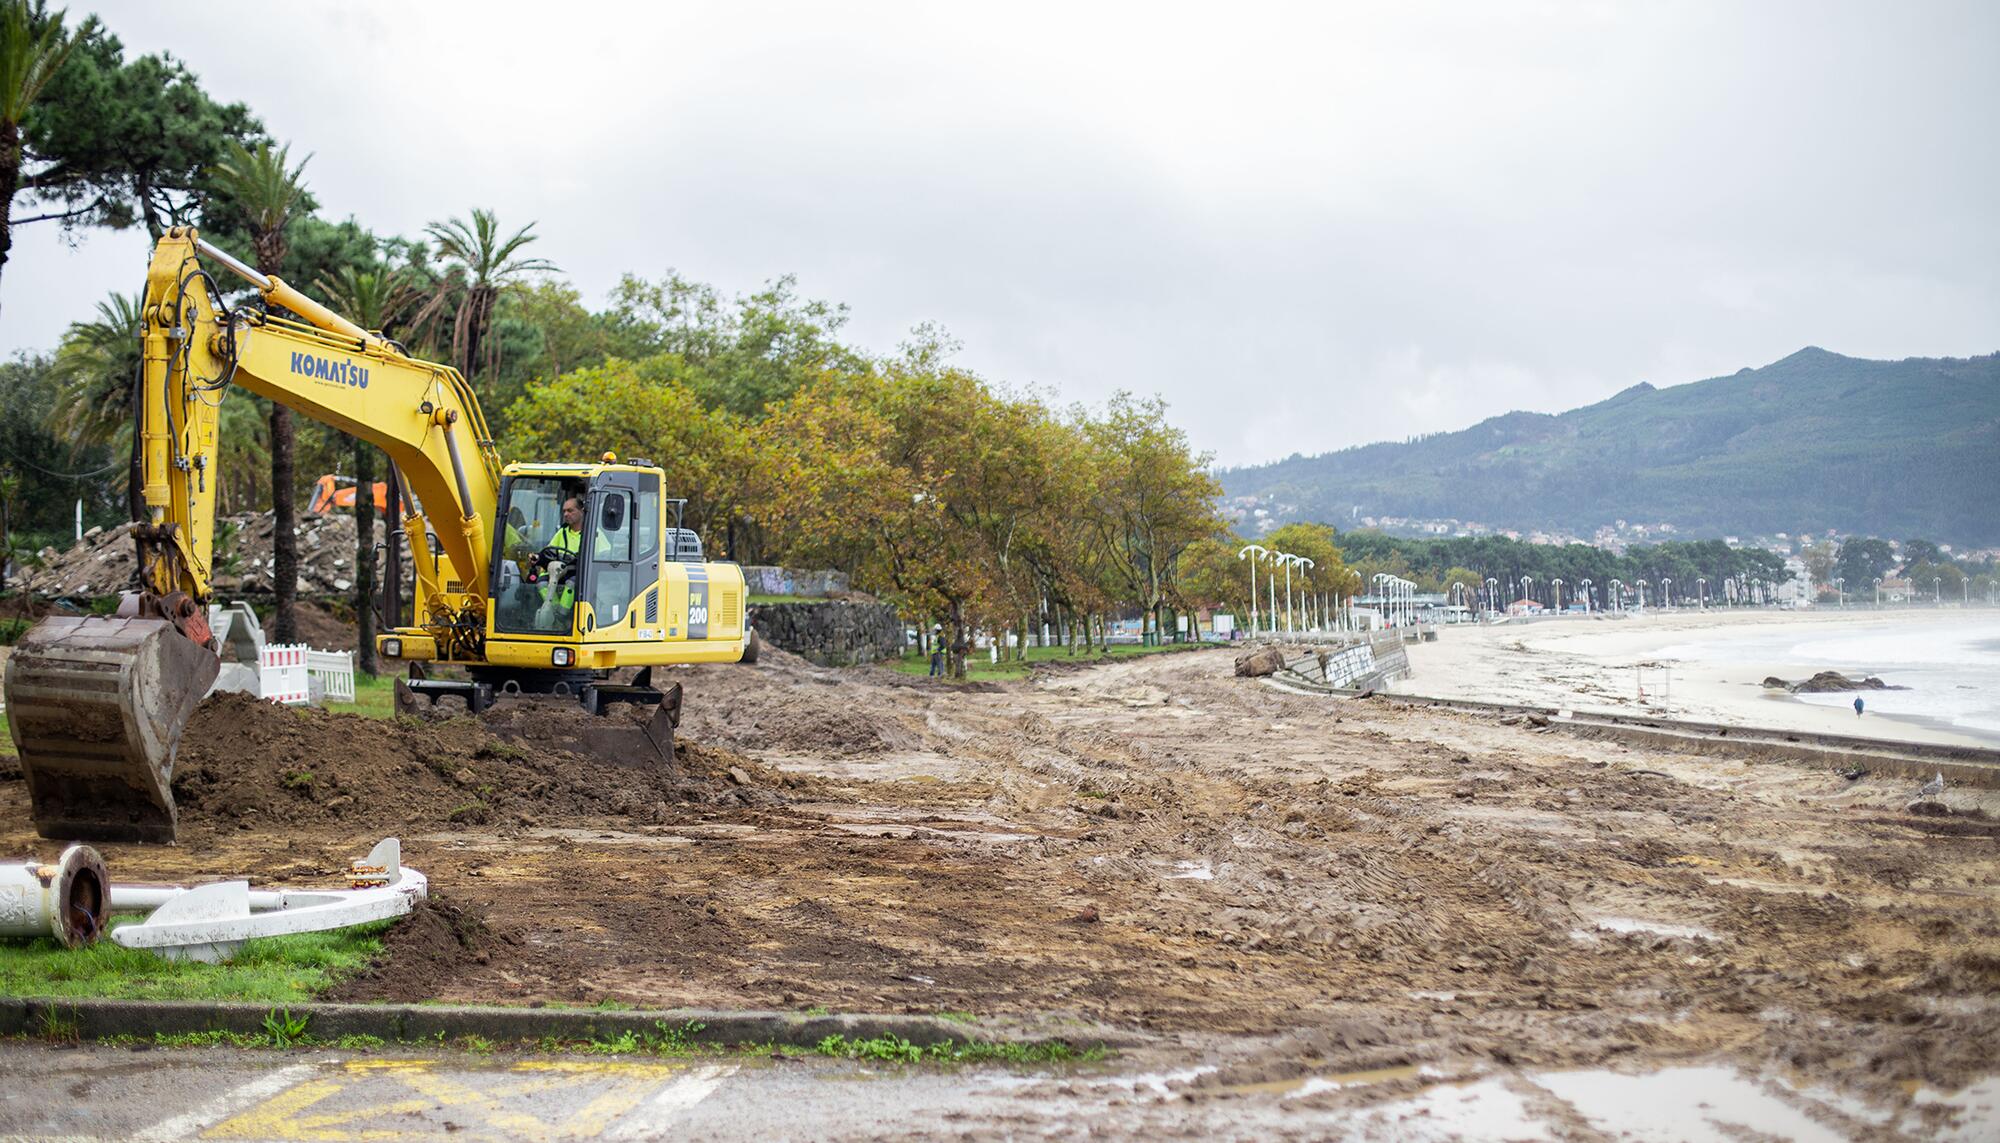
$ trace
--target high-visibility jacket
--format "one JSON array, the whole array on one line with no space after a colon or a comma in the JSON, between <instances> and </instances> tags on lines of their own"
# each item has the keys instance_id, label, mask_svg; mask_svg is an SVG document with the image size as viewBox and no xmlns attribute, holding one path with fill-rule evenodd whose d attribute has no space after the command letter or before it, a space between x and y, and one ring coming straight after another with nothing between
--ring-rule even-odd
<instances>
[{"instance_id":1,"label":"high-visibility jacket","mask_svg":"<svg viewBox=\"0 0 2000 1143\"><path fill-rule=\"evenodd\" d=\"M576 530L565 526L558 529L551 538L547 547L553 548L567 556L566 562L574 562L580 550L580 533Z\"/></svg>"}]
</instances>

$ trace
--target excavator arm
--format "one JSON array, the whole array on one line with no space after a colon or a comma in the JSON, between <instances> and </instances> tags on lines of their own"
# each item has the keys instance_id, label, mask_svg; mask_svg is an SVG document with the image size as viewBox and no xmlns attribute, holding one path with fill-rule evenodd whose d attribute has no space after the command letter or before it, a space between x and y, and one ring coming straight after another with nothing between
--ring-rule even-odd
<instances>
[{"instance_id":1,"label":"excavator arm","mask_svg":"<svg viewBox=\"0 0 2000 1143\"><path fill-rule=\"evenodd\" d=\"M501 466L475 395L453 368L409 357L394 343L358 327L274 276L263 275L202 240L190 229L176 229L159 241L150 267L144 306L145 383L140 398L143 498L148 517L141 531L141 576L146 588L163 598L179 591L204 602L210 594L217 408L232 383L377 446L386 452L423 509L405 518L420 543L425 515L442 551L435 596L452 611L480 606ZM305 320L228 310L203 260L235 273L256 288L264 302Z\"/></svg>"},{"instance_id":2,"label":"excavator arm","mask_svg":"<svg viewBox=\"0 0 2000 1143\"><path fill-rule=\"evenodd\" d=\"M417 559L419 626L442 649L476 657L485 627L487 568L501 466L474 393L454 369L413 358L382 335L361 329L276 277L260 273L200 239L194 228L175 228L158 242L150 265L142 308L143 372L135 399L142 517L135 526L141 590L127 597L114 617L51 617L26 633L9 659L4 686L10 724L39 832L48 837L171 841L176 827L170 779L181 730L220 670L205 616L212 586L219 405L233 385L242 387L382 448L395 464L413 508L403 521ZM229 271L251 284L267 307L297 316L230 308L210 266Z\"/></svg>"}]
</instances>

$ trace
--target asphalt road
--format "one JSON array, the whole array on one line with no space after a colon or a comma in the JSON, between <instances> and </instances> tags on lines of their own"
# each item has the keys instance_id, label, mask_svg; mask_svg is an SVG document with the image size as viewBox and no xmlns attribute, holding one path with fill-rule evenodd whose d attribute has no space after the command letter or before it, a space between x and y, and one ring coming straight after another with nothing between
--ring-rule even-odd
<instances>
[{"instance_id":1,"label":"asphalt road","mask_svg":"<svg viewBox=\"0 0 2000 1143\"><path fill-rule=\"evenodd\" d=\"M1125 1057L1106 1065L1059 1069L900 1067L816 1058L729 1055L671 1059L494 1054L58 1047L19 1041L0 1045L0 1137L129 1140L307 1140L320 1141L629 1139L720 1140L930 1139L1035 1139L1678 1140L1907 1138L1982 1140L2000 1115L2000 1084L1981 1084L1926 1108L1875 1109L1716 1066L1679 1067L1641 1075L1592 1072L1425 1077L1415 1069L1220 1087L1200 1082L1212 1064L1160 1069L1161 1058Z\"/></svg>"}]
</instances>

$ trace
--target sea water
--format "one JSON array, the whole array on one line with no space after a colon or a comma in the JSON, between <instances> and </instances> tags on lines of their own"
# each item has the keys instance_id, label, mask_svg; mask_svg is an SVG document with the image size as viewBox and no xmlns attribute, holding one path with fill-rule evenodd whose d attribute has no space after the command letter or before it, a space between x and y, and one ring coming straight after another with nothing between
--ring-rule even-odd
<instances>
[{"instance_id":1,"label":"sea water","mask_svg":"<svg viewBox=\"0 0 2000 1143\"><path fill-rule=\"evenodd\" d=\"M1788 679L1794 682L1822 670L1834 670L1856 680L1871 675L1905 689L1796 695L1800 701L1823 706L1850 707L1858 693L1868 713L1926 721L1970 736L2000 742L2000 614L1974 612L1943 617L1913 616L1904 621L1872 622L1848 628L1814 627L1675 644L1656 652L1660 657L1698 660L1708 663L1791 664L1805 673Z\"/></svg>"}]
</instances>

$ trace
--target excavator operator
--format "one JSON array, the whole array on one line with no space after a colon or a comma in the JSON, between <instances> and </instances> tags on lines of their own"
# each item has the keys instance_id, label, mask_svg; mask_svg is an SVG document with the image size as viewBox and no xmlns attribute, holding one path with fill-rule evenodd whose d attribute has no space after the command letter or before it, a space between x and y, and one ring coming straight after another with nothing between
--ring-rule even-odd
<instances>
[{"instance_id":1,"label":"excavator operator","mask_svg":"<svg viewBox=\"0 0 2000 1143\"><path fill-rule=\"evenodd\" d=\"M561 510L562 524L541 550L529 556L526 562L528 583L542 583L544 603L552 602L567 612L574 602L575 573L581 541L581 532L585 519L584 496L580 493L572 493L564 497Z\"/></svg>"}]
</instances>

